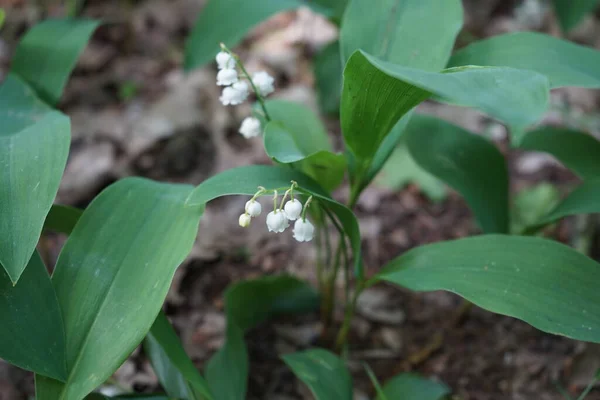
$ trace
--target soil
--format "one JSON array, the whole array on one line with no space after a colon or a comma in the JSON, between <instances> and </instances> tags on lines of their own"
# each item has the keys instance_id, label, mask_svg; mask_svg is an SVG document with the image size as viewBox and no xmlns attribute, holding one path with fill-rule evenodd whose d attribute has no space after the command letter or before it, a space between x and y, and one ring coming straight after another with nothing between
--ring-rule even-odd
<instances>
[{"instance_id":1,"label":"soil","mask_svg":"<svg viewBox=\"0 0 600 400\"><path fill-rule=\"evenodd\" d=\"M89 1L84 2L83 15L107 21L95 33L68 85L59 107L73 119L73 146L57 202L84 207L105 187L123 176L138 175L164 181L197 183L222 170L247 164L270 163L259 140L246 141L236 132L240 122L249 112L249 105L226 109L219 104L214 65L186 74L182 72L183 42L204 2L191 0ZM364 294L362 307L378 312L359 312L353 323L350 340L349 365L354 377L355 399L373 398L372 386L361 364L367 362L381 382L403 371L415 371L448 384L455 399L472 400L528 399L547 400L562 399L557 384L576 397L600 367L600 351L597 346L545 334L518 320L490 313L477 307L468 308L460 298L446 292L416 293L380 284ZM236 221L246 199L219 199L208 206L194 250L177 274L164 307L178 331L186 349L200 369L223 342L225 323L222 294L230 283L267 274L291 273L315 282L314 252L309 245L300 246L288 235L270 235L255 225L241 233ZM460 196L451 190L443 201L431 202L415 183L398 190L374 186L365 192L357 208L363 239L362 244L369 275L386 262L419 245L478 234L471 212ZM255 29L237 49L250 70L266 69L277 77L276 97L297 101L317 109L311 65L313 54L338 35L334 27L308 10L279 14ZM318 345L321 326L317 313L295 318L273 319L248 333L247 341L251 362L248 399L309 399L313 397L281 362L279 355ZM474 111L427 102L419 111L442 117L476 132L492 132L494 140L508 155L513 192L543 181L555 184L564 192L578 180L549 157L508 151L504 128ZM559 31L551 11L543 7L527 14L519 1L465 0L466 26L459 43L512 30L540 30L555 34ZM553 92L553 110L545 117L545 123L566 123L599 134L598 91L567 89ZM18 37L43 14L38 7L23 1L14 0L0 42L0 78L6 71ZM119 388L148 392L161 390L142 351L137 350L113 377ZM24 399L33 394L32 375L0 362L0 400ZM600 20L592 15L569 38L588 45L600 47ZM569 244L575 235L574 220L568 219L546 233ZM50 265L56 257L65 237L50 234L41 239ZM335 117L324 117L335 141L339 144L339 124ZM46 15L62 15L61 7L48 6ZM586 399L600 399L600 389L594 389ZM334 194L341 200L347 197L347 187ZM591 254L600 260L598 245ZM341 320L342 309L336 309L336 320ZM423 352L438 338L437 345Z\"/></svg>"}]
</instances>

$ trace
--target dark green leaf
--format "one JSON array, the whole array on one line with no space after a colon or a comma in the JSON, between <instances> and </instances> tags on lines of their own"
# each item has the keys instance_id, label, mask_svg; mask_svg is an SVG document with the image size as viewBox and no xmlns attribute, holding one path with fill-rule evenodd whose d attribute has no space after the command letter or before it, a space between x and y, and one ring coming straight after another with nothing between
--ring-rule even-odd
<instances>
[{"instance_id":1,"label":"dark green leaf","mask_svg":"<svg viewBox=\"0 0 600 400\"><path fill-rule=\"evenodd\" d=\"M476 42L462 49L452 56L449 63L450 68L466 65L481 65L518 68L532 70L548 77L551 88L570 86L593 88L600 88L600 70L594 66L600 64L600 52L596 50L543 34L531 32L521 32L501 35Z\"/></svg>"},{"instance_id":2,"label":"dark green leaf","mask_svg":"<svg viewBox=\"0 0 600 400\"><path fill-rule=\"evenodd\" d=\"M344 363L334 354L326 350L316 348L282 356L283 360L292 370L297 377L309 387L316 400L350 400L353 398L352 387L352 379Z\"/></svg>"},{"instance_id":3,"label":"dark green leaf","mask_svg":"<svg viewBox=\"0 0 600 400\"><path fill-rule=\"evenodd\" d=\"M375 3L371 0L351 0L344 14L340 36L342 59L346 63L354 52L360 49L380 59L404 66L430 71L437 72L444 67L452 51L456 36L462 27L463 19L461 0L445 0L441 2L437 0L380 0Z\"/></svg>"},{"instance_id":4,"label":"dark green leaf","mask_svg":"<svg viewBox=\"0 0 600 400\"><path fill-rule=\"evenodd\" d=\"M0 358L5 360L21 368L33 371L56 379L65 380L67 376L65 357L65 342L63 324L59 305L47 271L38 253L34 252L18 283L14 286L5 272L0 269L0 338Z\"/></svg>"},{"instance_id":5,"label":"dark green leaf","mask_svg":"<svg viewBox=\"0 0 600 400\"><path fill-rule=\"evenodd\" d=\"M83 213L83 211L77 208L68 206L54 204L51 208L47 216L43 226L44 230L51 230L69 235L72 231Z\"/></svg>"},{"instance_id":6,"label":"dark green leaf","mask_svg":"<svg viewBox=\"0 0 600 400\"><path fill-rule=\"evenodd\" d=\"M314 58L314 74L320 109L325 113L330 114L338 114L339 110L342 90L342 80L343 66L341 62L340 45L338 41L335 41L323 48Z\"/></svg>"},{"instance_id":7,"label":"dark green leaf","mask_svg":"<svg viewBox=\"0 0 600 400\"><path fill-rule=\"evenodd\" d=\"M549 127L543 127L527 133L526 133L518 147L524 150L547 152L556 158L568 168L572 170L583 179L589 179L600 178L600 142L592 136L588 134L563 128Z\"/></svg>"},{"instance_id":8,"label":"dark green leaf","mask_svg":"<svg viewBox=\"0 0 600 400\"><path fill-rule=\"evenodd\" d=\"M248 32L252 28L264 20L277 13L298 8L302 4L296 0L263 0L258 3L245 0L209 0L200 13L186 42L185 49L185 68L189 70L200 67L214 59L219 50L219 43L223 43L232 49Z\"/></svg>"},{"instance_id":9,"label":"dark green leaf","mask_svg":"<svg viewBox=\"0 0 600 400\"><path fill-rule=\"evenodd\" d=\"M41 233L44 221L58 190L60 180L66 164L70 142L70 125L68 117L57 111L53 111L34 96L33 92L19 79L10 73L0 87L0 183L0 236L0 262L8 273L12 281L16 282L30 259Z\"/></svg>"},{"instance_id":10,"label":"dark green leaf","mask_svg":"<svg viewBox=\"0 0 600 400\"><path fill-rule=\"evenodd\" d=\"M221 349L209 360L205 373L208 384L215 400L244 400L246 397L247 379L249 368L249 363L248 356L244 340L244 333L231 319L227 324L225 343Z\"/></svg>"},{"instance_id":11,"label":"dark green leaf","mask_svg":"<svg viewBox=\"0 0 600 400\"><path fill-rule=\"evenodd\" d=\"M600 342L600 292L597 288L597 283L600 279L600 265L584 255L562 244L550 240L533 237L497 235L483 235L463 239L421 246L406 253L389 263L374 279L387 281L415 291L446 290L457 294L487 310L520 319L543 331L585 341Z\"/></svg>"},{"instance_id":12,"label":"dark green leaf","mask_svg":"<svg viewBox=\"0 0 600 400\"><path fill-rule=\"evenodd\" d=\"M309 177L297 171L271 166L249 166L228 170L212 177L201 183L193 192L187 202L188 205L203 205L216 198L228 195L254 195L260 185L270 189L276 189L281 192L289 188L292 180L296 181L302 189L313 195L316 201L320 201L338 217L346 234L350 240L354 258L355 272L358 276L362 276L363 270L360 243L360 233L357 221L352 211L345 206L335 201Z\"/></svg>"},{"instance_id":13,"label":"dark green leaf","mask_svg":"<svg viewBox=\"0 0 600 400\"><path fill-rule=\"evenodd\" d=\"M125 400L129 399L144 400L174 400L173 398L163 395L141 394L120 395L111 397L107 396L98 393L94 393L85 397L85 400Z\"/></svg>"},{"instance_id":14,"label":"dark green leaf","mask_svg":"<svg viewBox=\"0 0 600 400\"><path fill-rule=\"evenodd\" d=\"M465 199L471 208L482 230L487 233L509 233L509 182L508 173L504 157L496 147L486 139L440 119L418 115L414 115L405 133L408 147L412 156L419 166L445 182L459 192Z\"/></svg>"},{"instance_id":15,"label":"dark green leaf","mask_svg":"<svg viewBox=\"0 0 600 400\"><path fill-rule=\"evenodd\" d=\"M296 139L302 136L306 136L307 130L300 134L291 131L279 123L274 121L267 124L265 128L264 140L265 149L268 155L276 161L283 163L292 163L309 176L316 180L322 187L328 190L333 190L342 182L346 168L346 160L343 154L335 154L327 150L316 150L313 152L305 152L301 147L301 142Z\"/></svg>"},{"instance_id":16,"label":"dark green leaf","mask_svg":"<svg viewBox=\"0 0 600 400\"><path fill-rule=\"evenodd\" d=\"M576 27L585 15L593 11L598 5L598 0L552 0L554 5L555 11L563 31L567 32Z\"/></svg>"},{"instance_id":17,"label":"dark green leaf","mask_svg":"<svg viewBox=\"0 0 600 400\"><path fill-rule=\"evenodd\" d=\"M65 384L59 384L48 379L36 379L38 395L47 398L73 399L84 397L111 375L141 341L152 325L168 291L175 270L191 249L196 236L201 212L201 208L184 205L192 190L192 186L162 184L143 179L127 178L110 186L97 197L84 212L61 252L52 279L63 315L66 337L68 378Z\"/></svg>"},{"instance_id":18,"label":"dark green leaf","mask_svg":"<svg viewBox=\"0 0 600 400\"><path fill-rule=\"evenodd\" d=\"M11 72L17 74L29 84L43 100L52 105L58 103L68 78L86 44L99 23L93 20L79 19L72 19L56 19L46 20L36 25L28 31L19 43L12 61Z\"/></svg>"},{"instance_id":19,"label":"dark green leaf","mask_svg":"<svg viewBox=\"0 0 600 400\"><path fill-rule=\"evenodd\" d=\"M573 215L581 214L600 213L600 179L585 181L568 195L565 199L539 221L537 225L544 225L565 217Z\"/></svg>"},{"instance_id":20,"label":"dark green leaf","mask_svg":"<svg viewBox=\"0 0 600 400\"><path fill-rule=\"evenodd\" d=\"M439 400L450 393L450 389L445 385L441 383L426 379L416 374L410 373L402 373L387 381L383 389L385 397L378 396L377 400L395 399L410 400Z\"/></svg>"},{"instance_id":21,"label":"dark green leaf","mask_svg":"<svg viewBox=\"0 0 600 400\"><path fill-rule=\"evenodd\" d=\"M177 398L193 400L198 399L212 399L207 383L198 371L184 350L176 333L173 329L166 316L160 312L144 342L144 349L161 384L169 396Z\"/></svg>"},{"instance_id":22,"label":"dark green leaf","mask_svg":"<svg viewBox=\"0 0 600 400\"><path fill-rule=\"evenodd\" d=\"M344 73L344 90L342 96L341 121L345 142L357 158L367 165L385 138L400 118L415 106L433 94L452 102L465 106L475 107L506 123L518 131L535 122L542 116L548 105L548 80L543 76L534 72L508 68L482 67L467 67L448 70L442 73L434 73L400 66L379 60L363 52L358 51L349 60Z\"/></svg>"}]
</instances>

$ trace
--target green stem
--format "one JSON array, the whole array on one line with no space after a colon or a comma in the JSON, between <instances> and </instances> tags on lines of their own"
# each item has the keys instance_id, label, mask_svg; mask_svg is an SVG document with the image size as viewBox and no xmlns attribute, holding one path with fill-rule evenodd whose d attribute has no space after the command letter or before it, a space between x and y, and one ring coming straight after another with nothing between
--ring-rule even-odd
<instances>
[{"instance_id":1,"label":"green stem","mask_svg":"<svg viewBox=\"0 0 600 400\"><path fill-rule=\"evenodd\" d=\"M232 55L236 61L236 63L246 78L249 82L261 107L267 122L272 121L266 107L265 101L264 99L256 87L250 76L241 62L237 56L233 54Z\"/></svg>"},{"instance_id":2,"label":"green stem","mask_svg":"<svg viewBox=\"0 0 600 400\"><path fill-rule=\"evenodd\" d=\"M348 334L350 330L351 322L354 316L356 307L357 300L361 293L364 288L363 282L357 282L353 296L351 302L346 307L344 318L342 325L338 333L335 343L335 348L338 352L342 350L345 346L347 341Z\"/></svg>"}]
</instances>

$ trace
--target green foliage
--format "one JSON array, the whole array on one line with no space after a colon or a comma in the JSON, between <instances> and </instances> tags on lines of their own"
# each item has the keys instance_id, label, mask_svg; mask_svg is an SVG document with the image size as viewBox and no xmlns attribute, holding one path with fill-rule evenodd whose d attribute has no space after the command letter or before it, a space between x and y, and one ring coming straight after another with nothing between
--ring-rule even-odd
<instances>
[{"instance_id":1,"label":"green foliage","mask_svg":"<svg viewBox=\"0 0 600 400\"><path fill-rule=\"evenodd\" d=\"M31 28L21 40L17 48L12 61L11 72L17 75L27 82L45 102L54 105L59 101L68 78L87 42L99 23L93 20L67 18L47 20L40 23Z\"/></svg>"},{"instance_id":2,"label":"green foliage","mask_svg":"<svg viewBox=\"0 0 600 400\"><path fill-rule=\"evenodd\" d=\"M176 398L195 400L205 399L209 400L213 398L207 384L185 352L177 335L165 315L161 312L156 319L144 341L144 349L161 384L169 396Z\"/></svg>"},{"instance_id":3,"label":"green foliage","mask_svg":"<svg viewBox=\"0 0 600 400\"><path fill-rule=\"evenodd\" d=\"M89 393L111 375L141 341L152 324L163 302L175 270L190 250L197 232L200 215L199 207L186 206L185 201L192 191L191 186L162 184L130 177L112 185L93 201L83 214L61 252L52 280L61 310L65 328L68 378L64 384L39 376L36 380L36 391L41 398L80 398Z\"/></svg>"},{"instance_id":4,"label":"green foliage","mask_svg":"<svg viewBox=\"0 0 600 400\"><path fill-rule=\"evenodd\" d=\"M600 178L595 180L585 181L568 195L565 199L546 215L538 221L538 225L544 225L558 220L567 216L581 214L600 213Z\"/></svg>"},{"instance_id":5,"label":"green foliage","mask_svg":"<svg viewBox=\"0 0 600 400\"><path fill-rule=\"evenodd\" d=\"M61 177L65 167L70 143L70 120L60 112L52 110L36 98L32 91L18 78L10 74L0 87L0 175L0 216L0 233L2 237L0 244L0 261L12 281L16 283L32 255L42 230L43 223L56 195Z\"/></svg>"},{"instance_id":6,"label":"green foliage","mask_svg":"<svg viewBox=\"0 0 600 400\"><path fill-rule=\"evenodd\" d=\"M2 8L0 8L0 27L1 29L3 25L5 20L6 14L5 15L5 10Z\"/></svg>"},{"instance_id":7,"label":"green foliage","mask_svg":"<svg viewBox=\"0 0 600 400\"><path fill-rule=\"evenodd\" d=\"M568 168L584 179L600 178L600 142L592 136L588 134L564 128L546 127L541 127L526 134L523 138L518 147L524 150L544 152L548 153L556 158Z\"/></svg>"},{"instance_id":8,"label":"green foliage","mask_svg":"<svg viewBox=\"0 0 600 400\"><path fill-rule=\"evenodd\" d=\"M352 385L352 379L348 370L342 360L332 353L323 349L316 348L305 351L282 356L283 360L292 370L297 377L309 387L316 400L350 400L353 398Z\"/></svg>"},{"instance_id":9,"label":"green foliage","mask_svg":"<svg viewBox=\"0 0 600 400\"><path fill-rule=\"evenodd\" d=\"M6 273L0 270L0 330L0 357L5 360L22 368L57 379L65 380L67 376L65 357L65 344L63 324L58 302L47 271L38 253L34 252L18 283L14 286Z\"/></svg>"},{"instance_id":10,"label":"green foliage","mask_svg":"<svg viewBox=\"0 0 600 400\"><path fill-rule=\"evenodd\" d=\"M543 183L532 187L521 190L514 198L511 216L511 234L522 234L527 231L529 227L535 226L539 221L555 207L560 200L560 194L558 190L553 184Z\"/></svg>"},{"instance_id":11,"label":"green foliage","mask_svg":"<svg viewBox=\"0 0 600 400\"><path fill-rule=\"evenodd\" d=\"M342 88L342 76L343 66L341 60L339 41L335 41L324 47L314 58L314 72L320 109L327 114L338 114L339 112Z\"/></svg>"},{"instance_id":12,"label":"green foliage","mask_svg":"<svg viewBox=\"0 0 600 400\"><path fill-rule=\"evenodd\" d=\"M588 13L593 11L598 5L598 0L552 0L559 21L563 31L567 32L575 28L584 16Z\"/></svg>"},{"instance_id":13,"label":"green foliage","mask_svg":"<svg viewBox=\"0 0 600 400\"><path fill-rule=\"evenodd\" d=\"M82 210L68 206L53 204L44 222L43 229L46 230L50 230L69 235L72 231L80 218L83 212Z\"/></svg>"},{"instance_id":14,"label":"green foliage","mask_svg":"<svg viewBox=\"0 0 600 400\"><path fill-rule=\"evenodd\" d=\"M453 55L449 62L449 67L476 64L474 65L500 66L525 69L534 71L544 75L548 78L551 88L570 86L593 88L600 88L600 71L595 66L600 63L600 52L596 50L540 33L528 32L520 32L501 35L475 42Z\"/></svg>"},{"instance_id":15,"label":"green foliage","mask_svg":"<svg viewBox=\"0 0 600 400\"><path fill-rule=\"evenodd\" d=\"M463 195L473 212L480 226L485 233L509 233L509 177L504 157L494 145L486 139L440 119L418 115L413 117L405 133L408 147L413 158L422 168L445 182Z\"/></svg>"},{"instance_id":16,"label":"green foliage","mask_svg":"<svg viewBox=\"0 0 600 400\"><path fill-rule=\"evenodd\" d=\"M439 400L450 393L450 389L445 385L441 383L426 379L416 374L410 373L402 373L387 381L383 388L384 396L378 396L376 400L392 400L396 399L409 400Z\"/></svg>"},{"instance_id":17,"label":"green foliage","mask_svg":"<svg viewBox=\"0 0 600 400\"><path fill-rule=\"evenodd\" d=\"M600 295L595 284L600 278L600 264L566 246L553 241L538 238L497 235L482 235L469 238L421 246L406 253L386 265L373 281L384 280L415 291L445 290L458 294L477 305L490 311L520 319L543 331L585 341L600 342Z\"/></svg>"}]
</instances>

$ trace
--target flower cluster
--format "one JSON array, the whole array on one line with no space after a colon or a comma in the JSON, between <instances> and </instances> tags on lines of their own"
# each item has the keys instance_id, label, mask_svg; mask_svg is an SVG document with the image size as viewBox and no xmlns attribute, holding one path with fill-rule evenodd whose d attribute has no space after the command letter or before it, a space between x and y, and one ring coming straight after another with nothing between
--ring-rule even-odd
<instances>
[{"instance_id":1,"label":"flower cluster","mask_svg":"<svg viewBox=\"0 0 600 400\"><path fill-rule=\"evenodd\" d=\"M250 78L243 66L236 57L233 55L222 45L223 50L217 54L216 59L219 71L217 75L217 85L225 86L219 99L223 105L238 105L242 103L247 99L249 92L251 86L259 100L268 95L274 91L274 78L264 71L257 72ZM256 117L247 117L242 122L239 132L247 139L254 137L259 136L261 132L261 123ZM242 78L248 79L248 82L240 79L237 67L240 67Z\"/></svg>"},{"instance_id":2,"label":"flower cluster","mask_svg":"<svg viewBox=\"0 0 600 400\"><path fill-rule=\"evenodd\" d=\"M266 218L266 222L269 232L282 233L289 227L291 221L295 221L293 231L294 238L300 242L311 241L314 235L314 227L311 222L306 219L306 211L312 199L312 195L304 205L297 199L293 198L293 191L296 184L294 181L291 188L287 190L279 206L277 206L278 198L277 190L274 191L273 204L273 211L269 212ZM260 190L245 204L245 212L239 218L239 225L243 227L249 226L252 218L260 215L262 211L262 207L256 199L259 196L264 194L268 191L263 188L259 188ZM285 202L289 194L291 199Z\"/></svg>"}]
</instances>

